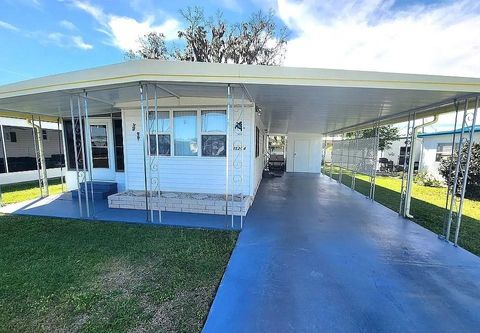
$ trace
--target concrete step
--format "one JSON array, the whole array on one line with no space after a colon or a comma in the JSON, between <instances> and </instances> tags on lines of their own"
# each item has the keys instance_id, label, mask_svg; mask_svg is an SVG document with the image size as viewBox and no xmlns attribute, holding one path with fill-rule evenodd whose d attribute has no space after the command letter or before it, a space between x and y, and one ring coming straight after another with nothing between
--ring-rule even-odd
<instances>
[{"instance_id":1,"label":"concrete step","mask_svg":"<svg viewBox=\"0 0 480 333\"><path fill-rule=\"evenodd\" d=\"M114 194L118 192L117 187L117 183L111 182L103 182L95 181L92 183L93 187L93 197L96 199L106 199L109 195ZM85 194L85 188L89 189L88 190L88 196L91 197L91 183L87 183L87 186L85 186L85 183L80 183L80 195L83 197ZM78 198L78 191L72 191L72 198Z\"/></svg>"}]
</instances>

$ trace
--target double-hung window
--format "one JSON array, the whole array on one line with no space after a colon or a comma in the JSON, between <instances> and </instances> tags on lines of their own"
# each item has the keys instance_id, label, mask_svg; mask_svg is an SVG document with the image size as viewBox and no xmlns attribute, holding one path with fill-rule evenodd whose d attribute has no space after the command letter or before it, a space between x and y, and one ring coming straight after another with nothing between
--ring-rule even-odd
<instances>
[{"instance_id":1,"label":"double-hung window","mask_svg":"<svg viewBox=\"0 0 480 333\"><path fill-rule=\"evenodd\" d=\"M197 128L197 111L175 111L173 112L174 151L174 156L198 156Z\"/></svg>"},{"instance_id":2,"label":"double-hung window","mask_svg":"<svg viewBox=\"0 0 480 333\"><path fill-rule=\"evenodd\" d=\"M150 155L169 156L171 155L171 132L170 115L169 111L157 111L157 115L153 111L149 113L148 122L149 132L154 134L150 134L149 141L149 151Z\"/></svg>"},{"instance_id":3,"label":"double-hung window","mask_svg":"<svg viewBox=\"0 0 480 333\"><path fill-rule=\"evenodd\" d=\"M201 134L202 156L215 157L226 157L226 139L227 123L226 110L201 110Z\"/></svg>"}]
</instances>

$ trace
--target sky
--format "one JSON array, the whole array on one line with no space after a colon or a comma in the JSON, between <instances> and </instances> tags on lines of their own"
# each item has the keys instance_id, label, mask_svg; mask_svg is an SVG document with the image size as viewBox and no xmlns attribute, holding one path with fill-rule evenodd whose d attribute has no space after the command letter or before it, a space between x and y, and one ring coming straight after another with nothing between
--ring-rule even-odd
<instances>
[{"instance_id":1,"label":"sky","mask_svg":"<svg viewBox=\"0 0 480 333\"><path fill-rule=\"evenodd\" d=\"M227 0L184 1L157 0L0 0L0 85L41 76L93 67L125 61L124 53L138 45L138 38L151 30L164 33L169 43L178 43L177 33L184 25L179 11L189 6L201 5L209 17L220 10L229 23L244 20L257 10L273 10L277 24L287 26L289 37L284 65L310 67L365 70L480 77L480 63L478 56L480 49L480 1L476 0Z\"/></svg>"}]
</instances>

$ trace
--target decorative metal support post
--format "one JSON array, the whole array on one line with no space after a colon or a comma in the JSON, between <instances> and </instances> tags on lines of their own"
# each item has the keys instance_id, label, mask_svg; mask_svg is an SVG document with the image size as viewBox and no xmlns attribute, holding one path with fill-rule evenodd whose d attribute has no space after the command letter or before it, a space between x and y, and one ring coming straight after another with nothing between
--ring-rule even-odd
<instances>
[{"instance_id":1,"label":"decorative metal support post","mask_svg":"<svg viewBox=\"0 0 480 333\"><path fill-rule=\"evenodd\" d=\"M153 165L152 170L154 173L156 170L156 176L151 175L152 179L152 187L156 187L157 203L158 213L159 219L159 223L162 223L162 214L160 202L161 195L160 180L160 146L158 138L159 129L158 124L158 96L157 87L155 84L154 89L154 99L155 97L154 106L154 110L155 132L155 142L157 147ZM152 215L152 221L153 219L153 213Z\"/></svg>"},{"instance_id":2,"label":"decorative metal support post","mask_svg":"<svg viewBox=\"0 0 480 333\"><path fill-rule=\"evenodd\" d=\"M461 188L462 194L460 201L460 206L457 207L457 198L459 177L461 176L467 179L469 174L465 173L465 169L468 172L468 163L463 162L464 158L463 145L465 144L466 138L470 132L474 132L474 127L476 119L476 115L478 106L478 98L477 96L473 115L468 108L468 99L465 100L464 112L457 152L457 159L454 172L454 177L451 195L449 212L447 220L447 225L445 237L446 242L450 240L451 227L454 216L458 226L458 222L461 221L461 210L463 207L464 192L465 188ZM467 159L471 151L470 141L468 144ZM455 244L457 244L458 239L455 239ZM468 126L470 121L472 126ZM458 237L457 233L455 238Z\"/></svg>"},{"instance_id":3,"label":"decorative metal support post","mask_svg":"<svg viewBox=\"0 0 480 333\"><path fill-rule=\"evenodd\" d=\"M159 165L160 147L158 139L158 134L159 130L158 125L158 87L153 84L154 92L154 110L150 112L150 104L147 98L146 103L146 112L147 148L147 164L148 168L147 173L149 185L149 189L148 193L149 201L150 221L155 223L155 210L158 210L159 220L161 224L162 218L160 203L161 191L160 192L159 179L160 176ZM157 205L154 204L154 198L157 197ZM148 99L148 85L147 87L146 95Z\"/></svg>"},{"instance_id":4,"label":"decorative metal support post","mask_svg":"<svg viewBox=\"0 0 480 333\"><path fill-rule=\"evenodd\" d=\"M244 149L244 121L243 117L244 113L244 100L245 96L243 91L242 98L241 107L235 107L235 98L234 96L235 90L232 86L231 89L231 106L230 108L231 112L230 116L231 122L228 124L231 141L231 164L230 168L232 176L231 177L231 185L232 189L231 194L231 226L234 227L234 223L236 211L237 211L240 218L240 227L243 228L243 216L244 208L243 210L244 194L244 163L243 159ZM239 211L235 205L238 201Z\"/></svg>"},{"instance_id":5,"label":"decorative metal support post","mask_svg":"<svg viewBox=\"0 0 480 333\"><path fill-rule=\"evenodd\" d=\"M84 100L85 122L85 128L86 140L87 144L86 146L88 161L89 168L88 169L89 174L90 190L90 194L92 202L92 218L95 218L95 202L94 193L93 170L93 151L91 133L91 128L89 118L88 109L88 105L87 92L84 92ZM86 186L84 191L88 192L88 187ZM85 185L89 184L85 181ZM86 196L86 197L88 201L88 197Z\"/></svg>"},{"instance_id":6,"label":"decorative metal support post","mask_svg":"<svg viewBox=\"0 0 480 333\"><path fill-rule=\"evenodd\" d=\"M405 203L407 194L406 189L407 178L408 174L404 171L406 171L410 162L414 163L411 160L413 153L411 150L411 138L413 130L415 126L415 113L409 114L408 118L407 127L407 132L405 144L404 160L402 173L401 186L401 195L400 200L399 215L406 217L405 216Z\"/></svg>"},{"instance_id":7,"label":"decorative metal support post","mask_svg":"<svg viewBox=\"0 0 480 333\"><path fill-rule=\"evenodd\" d=\"M145 107L145 103L144 98L146 98L148 102L148 92L144 91L144 86L140 83L140 96L141 118L141 123L143 135L142 136L143 151L144 179L145 206L146 218L147 223L150 217L149 211L148 188L148 175L147 177L148 169L147 158L148 154L147 149L148 149L147 144L148 137L147 136L146 123L146 119L148 112ZM145 88L149 89L147 85Z\"/></svg>"},{"instance_id":8,"label":"decorative metal support post","mask_svg":"<svg viewBox=\"0 0 480 333\"><path fill-rule=\"evenodd\" d=\"M341 184L342 184L343 168L343 163L345 146L344 135L342 132L341 137L341 144L340 155L339 166L339 170L338 183Z\"/></svg>"},{"instance_id":9,"label":"decorative metal support post","mask_svg":"<svg viewBox=\"0 0 480 333\"><path fill-rule=\"evenodd\" d=\"M77 147L77 141L76 128L74 112L73 101L72 97L70 97L70 109L71 113L72 131L74 144L75 162L76 177L77 183L77 191L79 208L80 212L80 216L83 216L82 201L81 196L80 173L78 159L79 153Z\"/></svg>"},{"instance_id":10,"label":"decorative metal support post","mask_svg":"<svg viewBox=\"0 0 480 333\"><path fill-rule=\"evenodd\" d=\"M232 88L229 83L227 86L227 109L226 113L227 120L226 143L226 153L225 176L226 174L225 183L225 215L227 218L229 211L229 195L233 195L230 190L230 154L233 153L232 126L233 116L232 114L233 104ZM231 219L231 227L234 228L233 211L233 201L230 210L232 214Z\"/></svg>"},{"instance_id":11,"label":"decorative metal support post","mask_svg":"<svg viewBox=\"0 0 480 333\"><path fill-rule=\"evenodd\" d=\"M375 134L373 142L372 153L372 161L370 179L370 184L369 199L373 201L374 201L375 197L376 183L376 172L378 159L379 135L379 125L378 122L375 126Z\"/></svg>"},{"instance_id":12,"label":"decorative metal support post","mask_svg":"<svg viewBox=\"0 0 480 333\"><path fill-rule=\"evenodd\" d=\"M354 191L355 190L356 182L356 176L358 169L358 161L359 155L358 157L359 144L359 140L358 135L359 137L359 133L357 130L355 133L354 143L354 147L353 166L352 170L351 187Z\"/></svg>"},{"instance_id":13,"label":"decorative metal support post","mask_svg":"<svg viewBox=\"0 0 480 333\"><path fill-rule=\"evenodd\" d=\"M78 119L80 131L81 151L81 155L83 170L82 169L84 188L85 200L85 204L87 213L87 217L90 217L90 208L88 188L87 171L85 148L86 147L84 137L84 133L82 117L81 105L80 96L77 96L78 114Z\"/></svg>"},{"instance_id":14,"label":"decorative metal support post","mask_svg":"<svg viewBox=\"0 0 480 333\"><path fill-rule=\"evenodd\" d=\"M40 197L44 198L44 197L48 196L48 178L47 174L46 163L44 153L43 138L43 134L40 117L38 119L38 125L35 124L35 120L32 114L31 120L32 126L33 140L37 171L38 173L38 180L40 193Z\"/></svg>"},{"instance_id":15,"label":"decorative metal support post","mask_svg":"<svg viewBox=\"0 0 480 333\"><path fill-rule=\"evenodd\" d=\"M449 212L449 206L450 204L451 196L454 195L452 191L453 187L451 180L453 169L453 163L449 163L449 170L447 178L447 190L445 204L445 211ZM459 109L460 104L456 98L454 101L455 112L455 116L453 132L451 149L450 156L454 156L455 149L458 119ZM447 226L449 218L449 213L445 215L443 226L443 234L439 234L438 237L442 239L446 239L447 231Z\"/></svg>"},{"instance_id":16,"label":"decorative metal support post","mask_svg":"<svg viewBox=\"0 0 480 333\"><path fill-rule=\"evenodd\" d=\"M479 104L479 97L477 96L475 100L475 106L472 116L471 124L469 128L469 132L467 153L467 157L464 166L462 183L460 200L459 205L458 212L456 218L456 228L455 232L454 245L458 247L458 239L460 230L462 214L464 199L467 185L468 181L468 175L471 157L474 137L475 127L477 115ZM460 154L459 157L460 160Z\"/></svg>"},{"instance_id":17,"label":"decorative metal support post","mask_svg":"<svg viewBox=\"0 0 480 333\"><path fill-rule=\"evenodd\" d=\"M335 153L334 150L335 144L334 146L334 141L332 138L332 150L331 154L330 169L329 176L332 181L333 179L333 169L334 153Z\"/></svg>"},{"instance_id":18,"label":"decorative metal support post","mask_svg":"<svg viewBox=\"0 0 480 333\"><path fill-rule=\"evenodd\" d=\"M62 118L58 117L57 120L57 130L58 142L59 156L66 156L63 154L62 145L62 133L60 129L60 123L64 124ZM60 160L60 171L61 189L62 194L64 191L64 178L63 165L65 158L62 162L62 160Z\"/></svg>"},{"instance_id":19,"label":"decorative metal support post","mask_svg":"<svg viewBox=\"0 0 480 333\"><path fill-rule=\"evenodd\" d=\"M326 174L326 165L325 161L326 153L326 147L327 147L326 143L326 139L322 138L322 152L321 169L321 174Z\"/></svg>"}]
</instances>

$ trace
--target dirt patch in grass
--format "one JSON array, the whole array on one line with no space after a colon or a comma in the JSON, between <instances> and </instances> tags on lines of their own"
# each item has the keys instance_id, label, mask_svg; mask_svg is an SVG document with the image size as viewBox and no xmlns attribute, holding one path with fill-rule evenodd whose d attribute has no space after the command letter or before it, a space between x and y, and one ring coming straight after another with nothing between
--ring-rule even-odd
<instances>
[{"instance_id":1,"label":"dirt patch in grass","mask_svg":"<svg viewBox=\"0 0 480 333\"><path fill-rule=\"evenodd\" d=\"M177 294L170 300L166 301L159 305L154 304L148 297L142 297L141 305L145 312L150 314L151 318L146 322L134 328L129 332L134 333L159 332L175 332L182 331L182 328L194 328L198 326L197 320L188 320L179 321L178 318L189 318L188 314L189 308L187 305L193 303L199 308L208 307L210 302L209 300L216 289L212 287L202 287L194 290L181 292Z\"/></svg>"}]
</instances>

